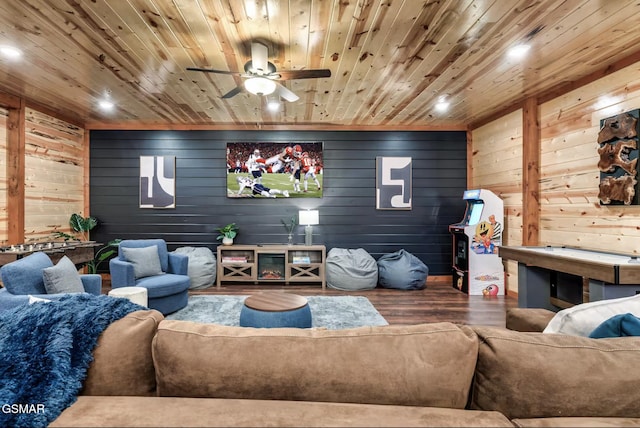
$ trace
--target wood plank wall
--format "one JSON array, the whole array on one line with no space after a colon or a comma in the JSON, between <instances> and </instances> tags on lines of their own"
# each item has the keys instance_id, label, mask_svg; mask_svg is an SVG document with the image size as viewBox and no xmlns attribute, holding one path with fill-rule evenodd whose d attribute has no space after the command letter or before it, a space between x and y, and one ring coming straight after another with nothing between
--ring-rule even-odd
<instances>
[{"instance_id":1,"label":"wood plank wall","mask_svg":"<svg viewBox=\"0 0 640 428\"><path fill-rule=\"evenodd\" d=\"M90 151L91 171L90 184L91 212L101 223L92 236L103 243L114 238L137 238L160 237L166 239L172 249L179 246L206 245L213 249L218 245L216 228L235 221L241 228L236 243L252 244L286 243L286 231L281 222L305 208L319 208L321 225L314 226L314 243L323 243L329 248L364 248L377 259L380 255L403 248L422 259L429 267L431 275L451 275L451 239L447 225L460 221L464 213L462 194L466 186L466 132L328 131L93 131L90 135L91 147ZM230 199L226 197L226 145L227 141L324 141L324 197L315 199ZM384 211L375 209L375 156L410 156L413 160L413 209L409 211ZM156 210L139 208L139 159L140 155L176 155L176 209ZM298 226L296 242L303 243L303 228Z\"/></svg>"},{"instance_id":2,"label":"wood plank wall","mask_svg":"<svg viewBox=\"0 0 640 428\"><path fill-rule=\"evenodd\" d=\"M0 245L6 245L8 242L8 221L7 198L7 128L8 110L4 108L0 107Z\"/></svg>"},{"instance_id":3,"label":"wood plank wall","mask_svg":"<svg viewBox=\"0 0 640 428\"><path fill-rule=\"evenodd\" d=\"M23 162L25 166L24 178L19 185L24 187L24 209L15 209L16 214L10 214L8 204L8 130L9 110L0 107L0 244L5 245L18 243L50 240L54 231L70 232L69 218L73 212L84 213L86 197L83 192L85 155L83 141L84 129L30 108L25 109L24 131L25 137ZM18 238L12 239L9 235L9 225L24 224L24 230L15 231Z\"/></svg>"},{"instance_id":4,"label":"wood plank wall","mask_svg":"<svg viewBox=\"0 0 640 428\"><path fill-rule=\"evenodd\" d=\"M601 206L597 197L599 179L597 142L600 120L640 107L640 78L636 63L565 94L543 102L539 105L541 141L540 166L540 217L538 245L568 246L636 255L640 253L640 206ZM482 156L490 153L498 159L509 156L502 153L511 150L505 139L522 145L522 111L517 111L471 131L474 157L472 180L474 186L493 190L505 199L507 245L522 245L522 225L520 218L522 207L522 197L519 188L522 182L521 161L514 157L512 162L495 162L490 164L494 171L489 172ZM517 292L517 263L506 262L507 291Z\"/></svg>"},{"instance_id":5,"label":"wood plank wall","mask_svg":"<svg viewBox=\"0 0 640 428\"><path fill-rule=\"evenodd\" d=\"M495 121L472 131L472 140L471 175L468 188L483 188L491 190L503 200L504 208L503 245L522 245L523 171L522 165L523 131L522 122L523 110L520 109ZM506 264L506 290L517 290L517 263L509 261Z\"/></svg>"},{"instance_id":6,"label":"wood plank wall","mask_svg":"<svg viewBox=\"0 0 640 428\"><path fill-rule=\"evenodd\" d=\"M49 240L54 230L70 232L69 219L72 213L84 213L84 158L83 147L84 129L32 109L26 108L25 188L25 242Z\"/></svg>"},{"instance_id":7,"label":"wood plank wall","mask_svg":"<svg viewBox=\"0 0 640 428\"><path fill-rule=\"evenodd\" d=\"M599 160L597 138L600 127L600 120L628 111L640 108L640 77L637 64L626 68L541 105L542 158L541 179L541 211L540 242L546 245L566 245L636 255L640 254L640 206L600 205L598 197L599 171L597 164Z\"/></svg>"}]
</instances>

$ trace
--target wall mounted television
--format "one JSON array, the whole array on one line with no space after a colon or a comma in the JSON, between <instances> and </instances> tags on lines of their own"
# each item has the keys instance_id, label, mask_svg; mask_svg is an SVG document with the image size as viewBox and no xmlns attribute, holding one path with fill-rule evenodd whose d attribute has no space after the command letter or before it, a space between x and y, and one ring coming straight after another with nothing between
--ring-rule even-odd
<instances>
[{"instance_id":1,"label":"wall mounted television","mask_svg":"<svg viewBox=\"0 0 640 428\"><path fill-rule=\"evenodd\" d=\"M323 173L324 167L322 142L296 141L286 142L227 142L227 197L232 198L251 198L266 199L289 198L321 198L323 193Z\"/></svg>"}]
</instances>

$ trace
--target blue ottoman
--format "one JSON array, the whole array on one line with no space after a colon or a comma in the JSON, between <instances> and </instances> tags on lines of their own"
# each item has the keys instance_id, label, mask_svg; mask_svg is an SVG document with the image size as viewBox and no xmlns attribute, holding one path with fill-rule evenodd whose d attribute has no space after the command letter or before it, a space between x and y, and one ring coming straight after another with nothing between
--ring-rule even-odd
<instances>
[{"instance_id":1,"label":"blue ottoman","mask_svg":"<svg viewBox=\"0 0 640 428\"><path fill-rule=\"evenodd\" d=\"M240 317L240 326L245 327L268 328L288 327L303 328L312 328L312 318L310 309L306 298L293 294L281 292L264 292L247 297L241 310Z\"/></svg>"}]
</instances>

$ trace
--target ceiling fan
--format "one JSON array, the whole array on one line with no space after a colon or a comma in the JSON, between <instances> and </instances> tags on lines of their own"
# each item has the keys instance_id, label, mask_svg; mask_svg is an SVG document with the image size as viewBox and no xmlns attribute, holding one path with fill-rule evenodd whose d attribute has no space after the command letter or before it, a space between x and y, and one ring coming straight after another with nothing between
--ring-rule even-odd
<instances>
[{"instance_id":1,"label":"ceiling fan","mask_svg":"<svg viewBox=\"0 0 640 428\"><path fill-rule=\"evenodd\" d=\"M186 70L207 72L220 74L237 75L245 79L242 86L238 86L222 96L223 99L230 98L245 90L256 95L269 95L275 92L279 96L288 101L293 102L299 99L297 95L276 81L280 81L297 79L324 78L331 76L331 71L327 69L291 70L276 71L275 65L268 61L268 49L266 45L255 41L251 45L251 59L244 66L244 72L239 72L191 67Z\"/></svg>"}]
</instances>

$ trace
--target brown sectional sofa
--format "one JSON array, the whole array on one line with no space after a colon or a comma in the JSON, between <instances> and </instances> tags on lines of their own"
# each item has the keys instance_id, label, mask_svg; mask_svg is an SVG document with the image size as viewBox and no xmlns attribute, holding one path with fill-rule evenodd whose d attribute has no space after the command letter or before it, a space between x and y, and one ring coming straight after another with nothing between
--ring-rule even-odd
<instances>
[{"instance_id":1,"label":"brown sectional sofa","mask_svg":"<svg viewBox=\"0 0 640 428\"><path fill-rule=\"evenodd\" d=\"M503 328L458 326L447 322L407 326L366 327L346 330L302 329L254 329L165 320L157 311L138 311L112 324L101 337L79 399L62 413L52 426L462 426L640 426L638 376L631 376L640 362L640 338L596 339L511 331Z\"/></svg>"}]
</instances>

